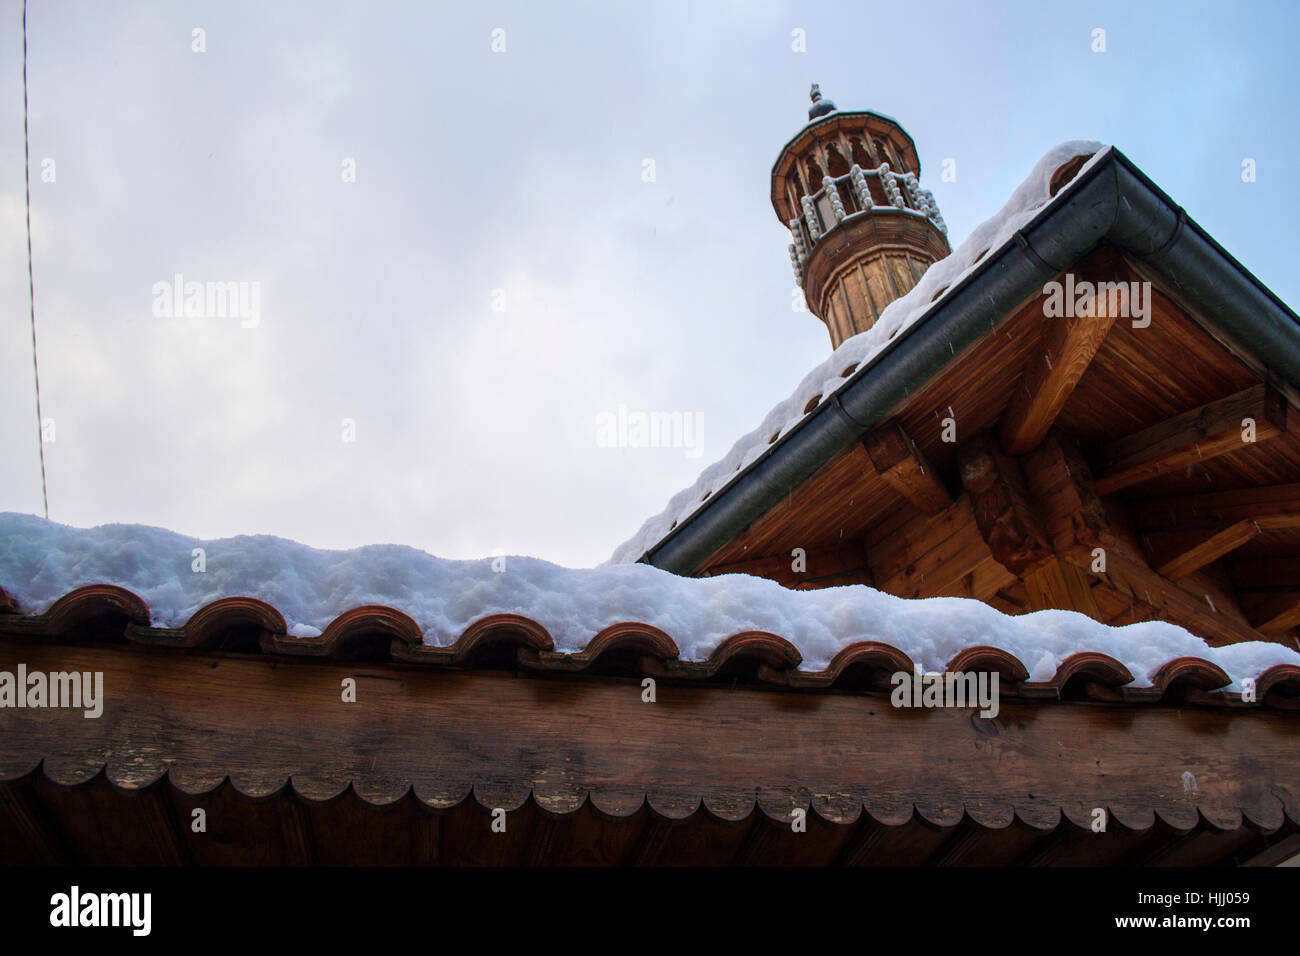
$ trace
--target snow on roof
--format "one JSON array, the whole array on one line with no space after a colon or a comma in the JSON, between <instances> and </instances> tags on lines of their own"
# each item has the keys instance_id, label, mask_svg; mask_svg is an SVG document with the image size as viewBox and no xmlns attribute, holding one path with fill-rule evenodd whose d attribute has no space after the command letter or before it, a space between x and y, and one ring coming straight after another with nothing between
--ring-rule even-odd
<instances>
[{"instance_id":1,"label":"snow on roof","mask_svg":"<svg viewBox=\"0 0 1300 956\"><path fill-rule=\"evenodd\" d=\"M931 265L914 288L885 308L874 327L844 341L827 360L807 374L793 394L770 411L758 428L741 438L722 459L703 470L695 484L673 496L664 511L646 521L637 533L617 548L608 563L617 565L636 562L652 547L763 454L813 410L804 411L817 395L822 404L849 381L846 371L867 364L890 345L897 333L915 322L973 270L1003 246L1014 241L1014 235L1046 206L1068 192L1068 186L1053 197L1049 194L1052 173L1075 156L1093 155L1074 178L1103 158L1108 149L1104 144L1088 141L1071 141L1050 149L998 213L974 229L965 242L945 258Z\"/></svg>"},{"instance_id":2,"label":"snow on roof","mask_svg":"<svg viewBox=\"0 0 1300 956\"><path fill-rule=\"evenodd\" d=\"M956 598L906 600L860 585L794 592L766 579L742 575L686 579L641 563L572 570L530 556L501 559L446 560L406 546L378 545L343 551L320 550L264 534L205 541L158 528L118 523L82 530L28 515L0 512L0 583L25 615L42 613L64 594L87 584L113 584L136 593L148 604L154 626L178 627L203 606L226 596L250 596L279 608L293 636L316 636L338 615L360 605L379 604L402 610L421 627L425 644L448 646L478 620L499 612L525 615L547 628L559 652L576 653L610 624L634 621L662 629L677 643L682 660L703 661L726 637L754 629L785 637L802 655L801 671L823 670L839 649L863 639L895 646L926 671L939 672L960 652L978 644L1001 648L1021 660L1033 681L1049 681L1066 658L1083 651L1101 652L1123 663L1135 677L1133 687L1149 687L1161 666L1178 657L1197 657L1221 667L1233 680L1232 691L1276 664L1300 664L1300 653L1272 642L1255 642L1212 648L1180 627L1163 622L1144 622L1117 629L1069 611L1045 611L1012 617L978 601ZM203 548L206 570L195 571L194 548Z\"/></svg>"}]
</instances>

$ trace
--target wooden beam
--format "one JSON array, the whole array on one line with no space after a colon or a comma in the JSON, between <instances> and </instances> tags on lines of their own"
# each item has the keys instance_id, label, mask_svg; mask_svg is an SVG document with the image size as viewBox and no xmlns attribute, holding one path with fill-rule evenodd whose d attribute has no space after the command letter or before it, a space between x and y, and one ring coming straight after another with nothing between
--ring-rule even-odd
<instances>
[{"instance_id":1,"label":"wooden beam","mask_svg":"<svg viewBox=\"0 0 1300 956\"><path fill-rule=\"evenodd\" d=\"M1088 464L1074 442L1057 433L1050 433L1034 451L1020 459L1027 483L1054 549L1059 554L1074 548L1088 550L1113 547L1116 540L1105 506L1096 490Z\"/></svg>"},{"instance_id":2,"label":"wooden beam","mask_svg":"<svg viewBox=\"0 0 1300 956\"><path fill-rule=\"evenodd\" d=\"M1240 598L1248 618L1256 629L1266 635L1278 635L1300 625L1300 590L1274 592L1244 592Z\"/></svg>"},{"instance_id":3,"label":"wooden beam","mask_svg":"<svg viewBox=\"0 0 1300 956\"><path fill-rule=\"evenodd\" d=\"M1092 592L1091 581L1087 573L1076 566L1054 557L1041 566L1025 574L1024 582L1028 597L1028 610L1033 611L1049 609L1075 610L1101 622L1104 618Z\"/></svg>"},{"instance_id":4,"label":"wooden beam","mask_svg":"<svg viewBox=\"0 0 1300 956\"><path fill-rule=\"evenodd\" d=\"M863 444L874 467L881 478L922 513L929 515L937 515L952 504L952 496L939 478L937 470L930 464L916 444L897 422L892 422L874 430L863 438Z\"/></svg>"},{"instance_id":5,"label":"wooden beam","mask_svg":"<svg viewBox=\"0 0 1300 956\"><path fill-rule=\"evenodd\" d=\"M1284 433L1286 428L1286 405L1278 393L1261 384L1221 400L1204 405L1113 443L1100 454L1101 464L1097 487L1100 494L1106 495L1201 461L1236 451L1248 445L1243 438L1243 420L1253 419L1255 427L1255 442L1267 441Z\"/></svg>"},{"instance_id":6,"label":"wooden beam","mask_svg":"<svg viewBox=\"0 0 1300 956\"><path fill-rule=\"evenodd\" d=\"M999 437L1002 449L1009 455L1021 455L1033 450L1042 442L1108 334L1117 316L1113 315L1049 319L1041 353L1032 353L1022 381L1022 388L1013 395L999 426ZM1104 299L1098 299L1101 312L1107 311Z\"/></svg>"},{"instance_id":7,"label":"wooden beam","mask_svg":"<svg viewBox=\"0 0 1300 956\"><path fill-rule=\"evenodd\" d=\"M1133 505L1138 527L1144 530L1191 528L1210 528L1224 523L1247 519L1261 522L1261 530L1277 530L1300 523L1300 483L1296 483L1139 500Z\"/></svg>"},{"instance_id":8,"label":"wooden beam","mask_svg":"<svg viewBox=\"0 0 1300 956\"><path fill-rule=\"evenodd\" d=\"M854 540L827 547L804 550L801 559L792 552L800 549L792 548L787 552L707 568L700 576L715 576L723 574L740 573L767 578L788 587L820 587L853 583L872 584L872 577L868 569L866 552L861 540Z\"/></svg>"},{"instance_id":9,"label":"wooden beam","mask_svg":"<svg viewBox=\"0 0 1300 956\"><path fill-rule=\"evenodd\" d=\"M1030 498L1028 486L1017 462L1002 452L989 432L980 432L958 450L961 479L970 496L972 508L979 529L995 559L1014 574L1021 576L1053 557L1053 550L1041 527Z\"/></svg>"},{"instance_id":10,"label":"wooden beam","mask_svg":"<svg viewBox=\"0 0 1300 956\"><path fill-rule=\"evenodd\" d=\"M887 593L906 598L957 596L986 600L1016 580L992 555L976 523L969 494L965 494L945 511L933 517L920 515L870 554L875 586Z\"/></svg>"},{"instance_id":11,"label":"wooden beam","mask_svg":"<svg viewBox=\"0 0 1300 956\"><path fill-rule=\"evenodd\" d=\"M1213 532L1190 531L1148 532L1143 538L1151 556L1151 563L1158 573L1175 580L1183 578L1249 542L1262 532L1259 524L1251 520L1241 520Z\"/></svg>"},{"instance_id":12,"label":"wooden beam","mask_svg":"<svg viewBox=\"0 0 1300 956\"><path fill-rule=\"evenodd\" d=\"M815 745L809 745L810 697L738 685L660 685L657 704L645 704L638 681L595 678L530 678L497 671L459 671L372 663L175 652L109 644L54 644L0 638L0 670L103 672L104 716L89 721L75 708L6 709L6 733L0 736L0 777L20 776L44 758L46 775L69 782L86 779L107 762L108 778L125 790L148 786L168 767L214 786L226 776L243 792L265 793L291 777L305 800L329 799L349 784L376 803L415 793L436 807L461 807L467 793L508 795L507 809L530 794L548 812L571 813L595 792L603 814L627 819L650 805L665 815L690 816L701 806L749 808L756 798L765 812L785 820L789 807L815 802L823 819L848 825L872 807L963 806L984 825L1012 810L1033 827L1059 826L1061 810L1086 823L1086 807L1107 806L1120 819L1202 813L1211 824L1239 827L1243 812L1255 821L1277 818L1279 793L1300 793L1300 760L1293 715L1275 710L1026 702L1004 695L996 722L973 719L973 708L892 708L885 694L818 694L815 701ZM485 841L525 839L527 831L513 826L507 836L488 832L486 809L466 816ZM357 706L338 702L343 677L361 677ZM1185 770L1204 783L1196 796L1185 795L1177 780Z\"/></svg>"},{"instance_id":13,"label":"wooden beam","mask_svg":"<svg viewBox=\"0 0 1300 956\"><path fill-rule=\"evenodd\" d=\"M1247 641L1261 640L1261 636L1235 608L1226 606L1212 594L1212 588L1207 588L1203 594L1195 594L1185 588L1199 579L1190 577L1182 584L1167 579L1148 566L1145 558L1126 547L1107 549L1105 570L1095 573L1105 584L1150 609L1149 617L1172 621L1216 646ZM1092 559L1085 553L1074 552L1064 555L1066 560L1091 574Z\"/></svg>"},{"instance_id":14,"label":"wooden beam","mask_svg":"<svg viewBox=\"0 0 1300 956\"><path fill-rule=\"evenodd\" d=\"M1243 590L1293 587L1300 581L1300 557L1267 557L1234 561L1231 567L1230 574L1234 586Z\"/></svg>"}]
</instances>

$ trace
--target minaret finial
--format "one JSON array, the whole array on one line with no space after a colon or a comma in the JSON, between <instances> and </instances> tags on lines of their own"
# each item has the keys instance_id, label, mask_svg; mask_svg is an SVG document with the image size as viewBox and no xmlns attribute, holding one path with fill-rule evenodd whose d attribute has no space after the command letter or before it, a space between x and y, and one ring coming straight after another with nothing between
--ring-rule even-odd
<instances>
[{"instance_id":1,"label":"minaret finial","mask_svg":"<svg viewBox=\"0 0 1300 956\"><path fill-rule=\"evenodd\" d=\"M812 83L810 91L810 98L813 104L808 113L810 121L835 111L836 107L832 101L824 99L818 83Z\"/></svg>"}]
</instances>

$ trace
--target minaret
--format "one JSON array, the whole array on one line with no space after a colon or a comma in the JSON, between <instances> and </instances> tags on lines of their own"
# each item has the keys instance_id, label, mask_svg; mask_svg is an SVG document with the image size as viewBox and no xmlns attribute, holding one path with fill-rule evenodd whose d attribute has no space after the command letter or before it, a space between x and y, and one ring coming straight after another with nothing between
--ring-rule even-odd
<instances>
[{"instance_id":1,"label":"minaret","mask_svg":"<svg viewBox=\"0 0 1300 956\"><path fill-rule=\"evenodd\" d=\"M873 326L887 305L910 290L932 263L950 254L947 231L932 194L919 186L920 164L912 138L893 120L869 111L841 112L812 84L808 124L782 149L771 175L771 201L778 216L791 232L790 259L810 310L826 323L834 347Z\"/></svg>"}]
</instances>

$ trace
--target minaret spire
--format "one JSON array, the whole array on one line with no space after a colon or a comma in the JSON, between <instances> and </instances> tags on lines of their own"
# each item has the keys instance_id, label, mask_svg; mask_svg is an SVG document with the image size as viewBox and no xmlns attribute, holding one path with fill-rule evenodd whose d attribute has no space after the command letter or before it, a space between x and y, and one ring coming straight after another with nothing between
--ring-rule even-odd
<instances>
[{"instance_id":1,"label":"minaret spire","mask_svg":"<svg viewBox=\"0 0 1300 956\"><path fill-rule=\"evenodd\" d=\"M824 99L818 83L812 83L810 91L810 98L813 104L808 111L808 116L811 121L835 111L836 107L832 101Z\"/></svg>"},{"instance_id":2,"label":"minaret spire","mask_svg":"<svg viewBox=\"0 0 1300 956\"><path fill-rule=\"evenodd\" d=\"M920 164L913 140L897 122L870 111L841 111L812 83L807 124L783 149L772 172L772 204L783 225L790 229L790 260L809 311L825 322L834 347L873 326L887 305L912 289L928 267L950 253L945 225L932 195L919 184Z\"/></svg>"}]
</instances>

